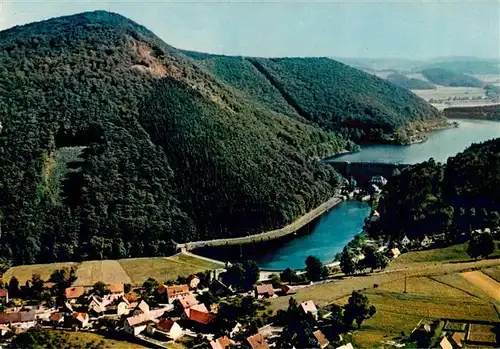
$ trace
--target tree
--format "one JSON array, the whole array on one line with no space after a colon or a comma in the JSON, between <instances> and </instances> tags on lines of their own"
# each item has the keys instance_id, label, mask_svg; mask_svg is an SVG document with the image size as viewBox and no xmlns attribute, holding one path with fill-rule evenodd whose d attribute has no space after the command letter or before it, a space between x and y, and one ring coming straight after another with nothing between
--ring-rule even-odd
<instances>
[{"instance_id":1,"label":"tree","mask_svg":"<svg viewBox=\"0 0 500 349\"><path fill-rule=\"evenodd\" d=\"M298 278L296 271L290 268L288 268L286 269L280 273L280 280L284 282L297 282Z\"/></svg>"},{"instance_id":2,"label":"tree","mask_svg":"<svg viewBox=\"0 0 500 349\"><path fill-rule=\"evenodd\" d=\"M12 276L9 282L8 289L10 297L11 298L15 298L20 296L20 285L18 279L14 276Z\"/></svg>"},{"instance_id":3,"label":"tree","mask_svg":"<svg viewBox=\"0 0 500 349\"><path fill-rule=\"evenodd\" d=\"M204 304L209 310L211 305L217 303L218 299L210 292L206 291L200 294L196 297L199 302L203 304Z\"/></svg>"},{"instance_id":4,"label":"tree","mask_svg":"<svg viewBox=\"0 0 500 349\"><path fill-rule=\"evenodd\" d=\"M366 246L363 250L364 258L361 262L362 265L367 268L371 268L372 273L374 269L384 268L387 266L388 262L385 256L380 252L376 251L374 247L370 246Z\"/></svg>"},{"instance_id":5,"label":"tree","mask_svg":"<svg viewBox=\"0 0 500 349\"><path fill-rule=\"evenodd\" d=\"M346 305L344 305L344 322L347 326L351 326L354 320L356 322L359 328L364 320L369 318L375 314L376 308L372 305L370 306L368 298L359 291L353 291Z\"/></svg>"},{"instance_id":6,"label":"tree","mask_svg":"<svg viewBox=\"0 0 500 349\"><path fill-rule=\"evenodd\" d=\"M247 290L251 289L260 278L260 270L257 264L253 261L246 261L243 263L235 263L230 267L226 269L226 272L221 275L222 279L226 284L235 286L239 289Z\"/></svg>"},{"instance_id":7,"label":"tree","mask_svg":"<svg viewBox=\"0 0 500 349\"><path fill-rule=\"evenodd\" d=\"M158 287L158 283L155 279L151 278L148 278L143 284L143 288L144 290L147 295L151 295L156 288Z\"/></svg>"},{"instance_id":8,"label":"tree","mask_svg":"<svg viewBox=\"0 0 500 349\"><path fill-rule=\"evenodd\" d=\"M260 277L260 269L255 261L246 261L243 263L243 267L245 271L245 288L247 289L251 289L259 279Z\"/></svg>"},{"instance_id":9,"label":"tree","mask_svg":"<svg viewBox=\"0 0 500 349\"><path fill-rule=\"evenodd\" d=\"M44 288L44 282L41 278L39 274L32 274L31 283L32 284L31 289L31 294L33 298L40 299L42 293Z\"/></svg>"},{"instance_id":10,"label":"tree","mask_svg":"<svg viewBox=\"0 0 500 349\"><path fill-rule=\"evenodd\" d=\"M106 286L103 282L99 281L93 285L93 292L97 295L101 297L103 297L106 293L107 291Z\"/></svg>"},{"instance_id":11,"label":"tree","mask_svg":"<svg viewBox=\"0 0 500 349\"><path fill-rule=\"evenodd\" d=\"M348 247L344 247L343 251L340 258L340 266L343 273L347 275L351 275L355 273L357 267L355 261L354 263L354 258L352 254L347 248Z\"/></svg>"},{"instance_id":12,"label":"tree","mask_svg":"<svg viewBox=\"0 0 500 349\"><path fill-rule=\"evenodd\" d=\"M132 289L132 285L129 283L125 283L124 286L124 293L128 293L131 292Z\"/></svg>"},{"instance_id":13,"label":"tree","mask_svg":"<svg viewBox=\"0 0 500 349\"><path fill-rule=\"evenodd\" d=\"M318 258L314 256L308 256L305 261L306 267L306 274L309 280L313 281L317 281L327 276L328 272L328 270Z\"/></svg>"},{"instance_id":14,"label":"tree","mask_svg":"<svg viewBox=\"0 0 500 349\"><path fill-rule=\"evenodd\" d=\"M467 254L473 258L483 257L487 257L489 255L494 252L495 247L495 243L492 235L488 233L482 233L484 234L479 234L472 237L469 243L467 250Z\"/></svg>"}]
</instances>

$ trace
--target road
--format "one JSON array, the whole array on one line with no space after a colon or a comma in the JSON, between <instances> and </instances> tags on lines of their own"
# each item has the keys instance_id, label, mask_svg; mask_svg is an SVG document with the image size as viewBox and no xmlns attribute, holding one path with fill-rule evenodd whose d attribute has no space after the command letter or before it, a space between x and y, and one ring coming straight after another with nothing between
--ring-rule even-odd
<instances>
[{"instance_id":1,"label":"road","mask_svg":"<svg viewBox=\"0 0 500 349\"><path fill-rule=\"evenodd\" d=\"M310 211L285 227L270 231L237 238L218 239L185 243L183 244L176 244L178 249L190 251L197 248L206 247L246 244L265 241L279 238L295 232L304 226L317 218L341 202L343 200L337 195L336 195L316 208Z\"/></svg>"}]
</instances>

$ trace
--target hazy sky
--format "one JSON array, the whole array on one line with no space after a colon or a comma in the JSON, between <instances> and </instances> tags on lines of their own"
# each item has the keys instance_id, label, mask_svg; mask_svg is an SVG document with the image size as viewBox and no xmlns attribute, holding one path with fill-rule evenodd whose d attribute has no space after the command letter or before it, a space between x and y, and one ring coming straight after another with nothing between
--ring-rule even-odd
<instances>
[{"instance_id":1,"label":"hazy sky","mask_svg":"<svg viewBox=\"0 0 500 349\"><path fill-rule=\"evenodd\" d=\"M500 56L500 0L486 1L375 1L264 1L199 1L178 0L174 1L116 1L0 0L0 29L57 16L99 9L104 9L120 13L149 28L168 43L179 48L234 55L273 56L318 56L408 58L413 59L448 56L474 56L491 58Z\"/></svg>"}]
</instances>

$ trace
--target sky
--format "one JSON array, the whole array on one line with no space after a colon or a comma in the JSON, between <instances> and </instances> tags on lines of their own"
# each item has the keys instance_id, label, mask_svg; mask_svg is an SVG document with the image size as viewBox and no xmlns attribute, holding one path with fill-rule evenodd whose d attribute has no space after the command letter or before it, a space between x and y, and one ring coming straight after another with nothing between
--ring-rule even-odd
<instances>
[{"instance_id":1,"label":"sky","mask_svg":"<svg viewBox=\"0 0 500 349\"><path fill-rule=\"evenodd\" d=\"M452 56L472 56L486 58L500 58L500 0L478 1L407 0L391 1L357 0L331 1L263 0L258 1L228 0L224 1L202 0L142 1L120 0L101 1L41 0L34 1L18 0L0 0L0 30L14 26L58 16L100 9L119 13L147 27L169 44L179 48L221 54L270 57L285 56L310 56L423 59Z\"/></svg>"}]
</instances>

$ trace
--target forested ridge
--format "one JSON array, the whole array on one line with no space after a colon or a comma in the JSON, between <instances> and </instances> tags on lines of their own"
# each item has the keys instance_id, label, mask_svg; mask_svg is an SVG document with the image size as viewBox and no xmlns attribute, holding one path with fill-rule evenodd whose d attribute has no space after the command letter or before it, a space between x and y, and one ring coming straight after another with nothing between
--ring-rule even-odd
<instances>
[{"instance_id":1,"label":"forested ridge","mask_svg":"<svg viewBox=\"0 0 500 349\"><path fill-rule=\"evenodd\" d=\"M398 73L392 73L385 78L390 82L394 84L403 88L411 90L412 89L416 90L429 89L436 89L436 86L426 81L414 78L410 78L402 74Z\"/></svg>"},{"instance_id":2,"label":"forested ridge","mask_svg":"<svg viewBox=\"0 0 500 349\"><path fill-rule=\"evenodd\" d=\"M484 83L480 80L472 76L466 74L453 71L441 68L428 68L421 71L421 73L426 79L435 84L444 86L457 87L483 87Z\"/></svg>"},{"instance_id":3,"label":"forested ridge","mask_svg":"<svg viewBox=\"0 0 500 349\"><path fill-rule=\"evenodd\" d=\"M0 32L0 213L1 217L0 260L14 264L56 261L162 255L172 253L172 240L179 242L222 237L241 236L283 226L325 201L333 194L339 180L338 175L331 167L317 162L316 158L355 148L347 133L338 132L342 127L330 127L320 119L305 120L286 102L281 101L282 95L264 78L256 77L266 89L259 92L235 84L197 64L190 57L166 44L145 28L119 15L97 11L27 25ZM428 105L412 96L400 101L398 120L390 125L404 125L404 108L432 112L426 117L440 119ZM249 72L254 72L254 66L244 61ZM378 106L384 103L384 95L379 95ZM386 84L387 93L392 92L392 85ZM368 94L364 103L371 103ZM373 114L370 122L377 122Z\"/></svg>"},{"instance_id":4,"label":"forested ridge","mask_svg":"<svg viewBox=\"0 0 500 349\"><path fill-rule=\"evenodd\" d=\"M412 131L414 125L437 124L444 124L445 120L437 110L413 94L384 80L328 58L275 58L269 59L220 56L187 51L182 51L196 60L216 76L253 99L274 110L281 110L290 115L308 121L325 129L339 132L360 143L385 141L399 131Z\"/></svg>"},{"instance_id":5,"label":"forested ridge","mask_svg":"<svg viewBox=\"0 0 500 349\"><path fill-rule=\"evenodd\" d=\"M493 228L500 226L500 190L498 185L500 181L500 138L473 145L463 152L449 158L446 164L437 163L432 160L413 166L396 177L385 188L378 207L381 217L377 224L371 227L374 233L382 233L400 239L405 235L411 238L421 238L425 235L446 234L449 241L454 241L462 233L467 234L476 229Z\"/></svg>"}]
</instances>

